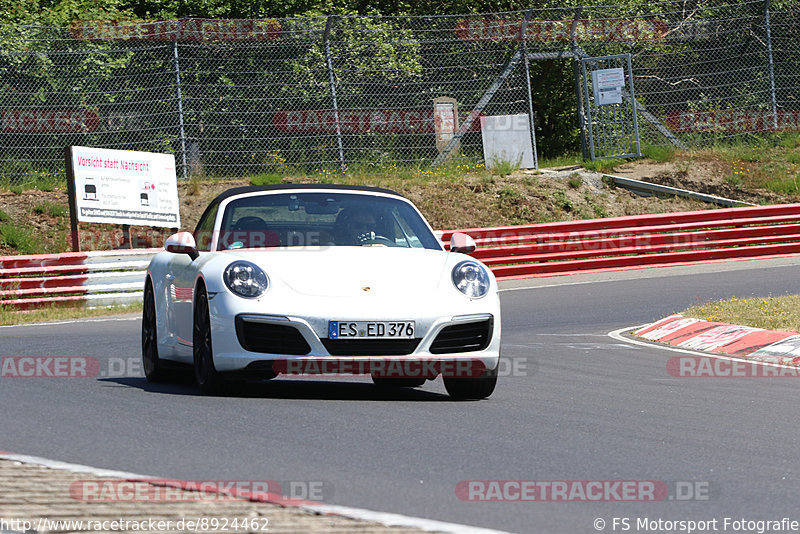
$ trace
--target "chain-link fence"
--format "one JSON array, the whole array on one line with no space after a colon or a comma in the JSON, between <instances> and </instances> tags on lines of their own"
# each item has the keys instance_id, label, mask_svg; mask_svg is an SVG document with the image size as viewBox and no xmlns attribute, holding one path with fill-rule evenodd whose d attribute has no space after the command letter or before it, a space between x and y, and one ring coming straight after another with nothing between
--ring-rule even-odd
<instances>
[{"instance_id":1,"label":"chain-link fence","mask_svg":"<svg viewBox=\"0 0 800 534\"><path fill-rule=\"evenodd\" d=\"M537 146L544 155L581 150L581 133L587 126L582 104L581 58L631 53L641 143L695 146L758 134L800 130L800 10L765 0L733 2L674 0L657 3L599 7L576 7L487 14L426 17L341 16L263 20L182 20L139 22L80 21L67 28L0 26L0 82L2 89L0 148L0 181L13 184L63 172L63 147L76 145L175 153L179 176L237 177L298 167L310 172L360 164L429 164L443 160L442 149L479 161L483 156L479 116L533 113ZM454 98L455 118L435 115L434 98Z\"/></svg>"}]
</instances>

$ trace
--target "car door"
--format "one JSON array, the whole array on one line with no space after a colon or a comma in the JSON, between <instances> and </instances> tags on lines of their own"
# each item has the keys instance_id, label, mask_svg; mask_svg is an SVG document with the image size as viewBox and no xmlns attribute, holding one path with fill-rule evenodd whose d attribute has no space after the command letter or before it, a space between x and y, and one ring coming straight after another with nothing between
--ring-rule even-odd
<instances>
[{"instance_id":1,"label":"car door","mask_svg":"<svg viewBox=\"0 0 800 534\"><path fill-rule=\"evenodd\" d=\"M167 277L169 286L167 292L167 297L170 308L170 331L175 333L176 339L175 349L177 354L191 360L192 354L193 322L193 308L194 286L198 271L198 262L200 258L193 260L186 254L176 254L169 265ZM197 247L201 255L209 253L214 241L214 233L219 204L215 203L208 207L198 223L194 234Z\"/></svg>"},{"instance_id":2,"label":"car door","mask_svg":"<svg viewBox=\"0 0 800 534\"><path fill-rule=\"evenodd\" d=\"M179 355L187 356L192 353L193 302L194 283L196 275L196 263L186 254L176 254L170 263L169 270L167 277L169 282L168 297L172 311L170 315L173 321L172 331L176 333L176 350Z\"/></svg>"}]
</instances>

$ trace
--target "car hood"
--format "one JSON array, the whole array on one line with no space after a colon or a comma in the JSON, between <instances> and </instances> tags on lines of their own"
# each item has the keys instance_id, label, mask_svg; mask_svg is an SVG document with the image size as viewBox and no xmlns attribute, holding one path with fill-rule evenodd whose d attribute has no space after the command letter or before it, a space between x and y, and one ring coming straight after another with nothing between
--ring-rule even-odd
<instances>
[{"instance_id":1,"label":"car hood","mask_svg":"<svg viewBox=\"0 0 800 534\"><path fill-rule=\"evenodd\" d=\"M336 246L332 247L287 248L260 250L227 251L227 253L257 263L275 283L282 283L298 293L306 295L336 297L383 296L408 298L410 294L430 295L438 286L447 263L449 254L443 251L374 246L367 247Z\"/></svg>"}]
</instances>

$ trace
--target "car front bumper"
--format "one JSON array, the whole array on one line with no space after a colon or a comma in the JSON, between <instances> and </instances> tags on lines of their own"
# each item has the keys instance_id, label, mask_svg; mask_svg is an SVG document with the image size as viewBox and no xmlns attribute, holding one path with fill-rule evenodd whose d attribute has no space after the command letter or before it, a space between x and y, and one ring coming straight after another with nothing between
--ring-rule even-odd
<instances>
[{"instance_id":1,"label":"car front bumper","mask_svg":"<svg viewBox=\"0 0 800 534\"><path fill-rule=\"evenodd\" d=\"M271 367L278 373L295 374L374 374L380 376L422 376L432 379L436 374L464 376L480 375L483 371L496 369L499 363L501 330L499 300L495 294L479 300L461 302L457 313L452 313L452 302L425 306L422 314L419 308L396 306L389 315L379 307L365 307L355 311L342 311L341 302L316 301L316 315L296 313L304 306L282 306L281 313L270 313L251 302L243 306L241 299L225 294L219 294L210 300L213 351L215 367L221 372L248 372L268 374ZM372 339L332 340L327 337L330 320L373 321L397 321L414 320L416 338L412 340L376 340Z\"/></svg>"}]
</instances>

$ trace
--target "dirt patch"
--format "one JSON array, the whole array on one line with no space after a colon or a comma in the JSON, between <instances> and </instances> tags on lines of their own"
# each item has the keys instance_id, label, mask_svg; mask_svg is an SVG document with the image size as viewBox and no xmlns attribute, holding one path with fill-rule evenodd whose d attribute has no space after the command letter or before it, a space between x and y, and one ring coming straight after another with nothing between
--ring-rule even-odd
<instances>
[{"instance_id":1,"label":"dirt patch","mask_svg":"<svg viewBox=\"0 0 800 534\"><path fill-rule=\"evenodd\" d=\"M740 184L731 183L727 178L730 172L729 165L721 161L705 161L696 159L691 161L682 160L677 162L658 163L642 161L630 162L615 168L612 174L666 186L679 188L754 204L769 204L785 202L787 199L768 190L753 188L746 189Z\"/></svg>"}]
</instances>

